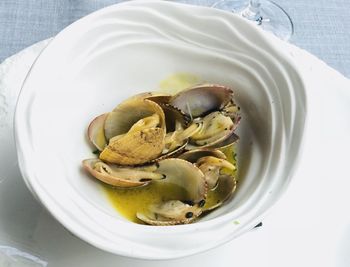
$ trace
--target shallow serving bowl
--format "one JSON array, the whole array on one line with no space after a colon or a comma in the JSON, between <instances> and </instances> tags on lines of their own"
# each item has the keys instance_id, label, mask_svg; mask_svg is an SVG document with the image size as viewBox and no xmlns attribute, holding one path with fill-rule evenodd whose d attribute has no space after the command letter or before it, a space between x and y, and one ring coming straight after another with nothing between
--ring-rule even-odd
<instances>
[{"instance_id":1,"label":"shallow serving bowl","mask_svg":"<svg viewBox=\"0 0 350 267\"><path fill-rule=\"evenodd\" d=\"M166 2L150 1L140 2L136 1L111 6L94 13L74 23L58 34L38 58L25 81L17 106L15 118L15 135L20 166L25 182L36 197L68 230L96 247L121 255L146 259L170 259L198 253L228 241L252 228L281 195L291 179L301 145L306 113L306 102L303 84L296 68L271 40L273 40L248 22L234 15L213 9ZM156 227L135 224L127 221L116 212L101 189L101 184L81 170L81 160L92 157L91 149L85 137L87 125L94 116L111 110L117 103L131 95L143 91L157 90L162 80L176 73L185 73L197 77L199 81L223 84L233 88L238 102L242 109L242 121L238 133L241 138L238 148L239 186L235 196L222 207L193 224L176 226Z\"/></svg>"}]
</instances>

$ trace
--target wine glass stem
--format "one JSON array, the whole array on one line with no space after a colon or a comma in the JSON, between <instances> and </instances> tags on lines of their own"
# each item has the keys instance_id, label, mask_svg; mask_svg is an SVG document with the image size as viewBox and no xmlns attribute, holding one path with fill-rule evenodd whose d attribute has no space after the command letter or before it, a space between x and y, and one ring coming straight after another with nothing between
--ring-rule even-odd
<instances>
[{"instance_id":1,"label":"wine glass stem","mask_svg":"<svg viewBox=\"0 0 350 267\"><path fill-rule=\"evenodd\" d=\"M247 8L242 11L242 16L250 20L256 22L259 26L262 22L263 18L260 13L260 7L261 5L260 0L250 0Z\"/></svg>"}]
</instances>

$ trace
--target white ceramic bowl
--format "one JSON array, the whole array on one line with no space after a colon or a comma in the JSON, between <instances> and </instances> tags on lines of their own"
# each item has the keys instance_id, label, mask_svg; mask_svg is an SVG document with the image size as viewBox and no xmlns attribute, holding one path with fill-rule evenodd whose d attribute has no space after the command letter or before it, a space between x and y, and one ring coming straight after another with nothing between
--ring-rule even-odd
<instances>
[{"instance_id":1,"label":"white ceramic bowl","mask_svg":"<svg viewBox=\"0 0 350 267\"><path fill-rule=\"evenodd\" d=\"M274 40L243 19L223 11L166 2L146 1L142 2L129 2L108 7L92 14L74 23L59 33L38 58L25 81L17 106L15 118L15 135L20 166L25 181L31 191L56 219L74 234L93 245L116 254L145 259L170 259L198 253L228 241L249 230L262 219L262 215L274 204L289 183L300 149L305 122L306 102L303 84L296 68L271 40ZM81 160L93 156L85 136L87 125L94 116L109 111L119 102L132 94L158 88L159 82L169 75L178 72L192 73L204 81L231 86L242 109L242 121L238 133L241 138L238 151L239 175L240 183L234 198L222 207L194 224L164 227L156 227L134 224L123 219L112 207L97 182L81 170Z\"/></svg>"}]
</instances>

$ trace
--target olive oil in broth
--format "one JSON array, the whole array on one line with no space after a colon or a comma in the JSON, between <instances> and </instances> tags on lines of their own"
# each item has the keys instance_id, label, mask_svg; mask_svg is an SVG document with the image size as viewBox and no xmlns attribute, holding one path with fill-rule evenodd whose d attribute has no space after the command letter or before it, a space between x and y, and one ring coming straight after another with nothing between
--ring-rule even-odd
<instances>
[{"instance_id":1,"label":"olive oil in broth","mask_svg":"<svg viewBox=\"0 0 350 267\"><path fill-rule=\"evenodd\" d=\"M186 192L185 188L180 187L173 184L152 182L147 185L131 188L122 188L114 187L106 185L105 188L109 199L118 212L124 217L129 220L133 222L143 224L143 222L136 217L136 212L146 213L148 209L149 205L155 204L161 201L166 201L176 199L186 199Z\"/></svg>"},{"instance_id":2,"label":"olive oil in broth","mask_svg":"<svg viewBox=\"0 0 350 267\"><path fill-rule=\"evenodd\" d=\"M116 210L124 217L130 221L141 224L145 224L135 216L137 212L146 212L149 206L160 202L161 201L173 200L175 199L182 200L186 199L186 190L182 187L159 182L152 182L147 185L133 188L120 188L107 185L103 185L103 186L108 198ZM182 90L199 83L200 79L195 75L184 73L177 73L170 76L160 82L158 91L175 94ZM209 191L207 197L205 207L208 208L221 201L219 194L214 191ZM236 166L234 146L222 150L232 164ZM219 183L218 189L221 190ZM233 174L236 175L236 169Z\"/></svg>"}]
</instances>

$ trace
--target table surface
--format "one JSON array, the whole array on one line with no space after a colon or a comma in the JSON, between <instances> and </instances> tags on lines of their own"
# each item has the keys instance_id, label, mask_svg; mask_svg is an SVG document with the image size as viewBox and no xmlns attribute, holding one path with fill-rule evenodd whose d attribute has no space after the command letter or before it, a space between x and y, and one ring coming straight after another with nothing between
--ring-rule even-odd
<instances>
[{"instance_id":1,"label":"table surface","mask_svg":"<svg viewBox=\"0 0 350 267\"><path fill-rule=\"evenodd\" d=\"M0 62L11 55L32 44L55 35L65 27L79 18L105 6L120 2L119 0L27 0L0 0ZM274 0L287 11L293 20L295 28L295 33L290 42L310 52L318 57L350 79L350 22L349 17L350 1L346 0L314 0L310 1L298 0ZM207 5L212 4L217 0L188 0L196 4Z\"/></svg>"}]
</instances>

